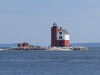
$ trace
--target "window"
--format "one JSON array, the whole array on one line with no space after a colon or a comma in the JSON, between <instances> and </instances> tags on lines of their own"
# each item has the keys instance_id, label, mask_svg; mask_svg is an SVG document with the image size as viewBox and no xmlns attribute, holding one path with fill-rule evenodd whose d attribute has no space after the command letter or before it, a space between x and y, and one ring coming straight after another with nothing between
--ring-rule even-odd
<instances>
[{"instance_id":1,"label":"window","mask_svg":"<svg viewBox=\"0 0 100 75\"><path fill-rule=\"evenodd\" d=\"M59 39L62 39L62 36L59 36Z\"/></svg>"},{"instance_id":2,"label":"window","mask_svg":"<svg viewBox=\"0 0 100 75\"><path fill-rule=\"evenodd\" d=\"M62 32L59 32L59 34L62 34Z\"/></svg>"}]
</instances>

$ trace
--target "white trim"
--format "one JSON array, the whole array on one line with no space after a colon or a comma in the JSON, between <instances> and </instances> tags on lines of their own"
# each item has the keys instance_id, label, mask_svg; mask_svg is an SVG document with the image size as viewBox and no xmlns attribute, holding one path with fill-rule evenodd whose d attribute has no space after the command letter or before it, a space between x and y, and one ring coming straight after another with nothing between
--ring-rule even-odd
<instances>
[{"instance_id":1,"label":"white trim","mask_svg":"<svg viewBox=\"0 0 100 75\"><path fill-rule=\"evenodd\" d=\"M70 40L70 38L69 34L65 34L61 31L58 31L57 36L57 40ZM62 36L62 39L59 39L60 36ZM59 34L59 32L62 32L62 34Z\"/></svg>"}]
</instances>

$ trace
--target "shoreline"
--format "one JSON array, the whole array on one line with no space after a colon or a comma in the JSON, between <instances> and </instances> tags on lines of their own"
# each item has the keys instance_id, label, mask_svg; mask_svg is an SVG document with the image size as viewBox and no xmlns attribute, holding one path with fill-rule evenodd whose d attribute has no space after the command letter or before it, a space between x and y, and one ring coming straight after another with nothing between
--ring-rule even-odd
<instances>
[{"instance_id":1,"label":"shoreline","mask_svg":"<svg viewBox=\"0 0 100 75\"><path fill-rule=\"evenodd\" d=\"M86 47L38 47L36 48L0 48L0 51L19 51L17 50L22 51L26 51L24 50L29 51L29 50L32 51L77 51L75 50L79 51L77 50L81 51L88 50L88 48Z\"/></svg>"}]
</instances>

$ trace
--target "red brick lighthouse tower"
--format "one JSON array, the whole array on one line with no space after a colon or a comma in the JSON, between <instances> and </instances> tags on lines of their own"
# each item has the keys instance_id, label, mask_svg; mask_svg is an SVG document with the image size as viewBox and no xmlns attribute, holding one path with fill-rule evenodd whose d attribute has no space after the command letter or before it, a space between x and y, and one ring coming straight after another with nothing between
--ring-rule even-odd
<instances>
[{"instance_id":1,"label":"red brick lighthouse tower","mask_svg":"<svg viewBox=\"0 0 100 75\"><path fill-rule=\"evenodd\" d=\"M53 27L51 29L51 46L57 46L57 37L58 27L56 23L54 21Z\"/></svg>"},{"instance_id":2,"label":"red brick lighthouse tower","mask_svg":"<svg viewBox=\"0 0 100 75\"><path fill-rule=\"evenodd\" d=\"M60 30L58 27L56 23L54 21L53 27L51 29L51 46L60 47L69 47L70 42L70 38L69 34L67 30L63 29L60 27Z\"/></svg>"}]
</instances>

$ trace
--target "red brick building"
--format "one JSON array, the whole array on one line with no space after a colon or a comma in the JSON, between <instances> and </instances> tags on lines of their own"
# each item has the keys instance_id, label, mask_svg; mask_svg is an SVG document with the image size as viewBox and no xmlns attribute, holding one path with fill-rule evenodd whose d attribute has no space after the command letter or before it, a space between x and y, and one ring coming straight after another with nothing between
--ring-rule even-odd
<instances>
[{"instance_id":1,"label":"red brick building","mask_svg":"<svg viewBox=\"0 0 100 75\"><path fill-rule=\"evenodd\" d=\"M70 36L67 30L63 29L60 27L60 30L58 27L56 23L54 23L52 28L51 29L51 46L62 47L69 47L70 43Z\"/></svg>"},{"instance_id":2,"label":"red brick building","mask_svg":"<svg viewBox=\"0 0 100 75\"><path fill-rule=\"evenodd\" d=\"M18 44L18 48L29 48L29 43L23 42L25 43L20 43Z\"/></svg>"}]
</instances>

